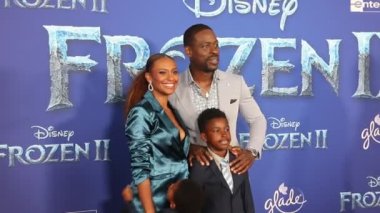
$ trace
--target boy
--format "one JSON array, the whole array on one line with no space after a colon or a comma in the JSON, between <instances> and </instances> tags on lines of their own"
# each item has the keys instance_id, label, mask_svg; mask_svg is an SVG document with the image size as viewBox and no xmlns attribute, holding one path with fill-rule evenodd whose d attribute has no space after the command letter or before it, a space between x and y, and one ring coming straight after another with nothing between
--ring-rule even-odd
<instances>
[{"instance_id":1,"label":"boy","mask_svg":"<svg viewBox=\"0 0 380 213\"><path fill-rule=\"evenodd\" d=\"M170 185L167 191L167 198L170 204L170 208L165 209L160 213L201 213L203 202L203 194L202 190L199 185L195 182L188 179L183 179L185 180L180 180ZM133 198L133 193L131 187L129 186L125 187L122 193L122 196L126 204L125 210L122 212L129 213L134 213L131 209L130 204Z\"/></svg>"},{"instance_id":2,"label":"boy","mask_svg":"<svg viewBox=\"0 0 380 213\"><path fill-rule=\"evenodd\" d=\"M190 171L190 179L195 181L200 184L204 192L205 200L202 210L205 213L255 213L248 175L247 173L240 174L231 173L228 163L234 160L235 156L228 150L230 146L231 136L229 130L229 125L225 113L215 108L211 108L203 111L199 116L197 120L200 132L200 136L207 144L208 151L210 152L214 160L210 162L210 166L202 166L197 160L193 161L193 166L189 167Z\"/></svg>"},{"instance_id":3,"label":"boy","mask_svg":"<svg viewBox=\"0 0 380 213\"><path fill-rule=\"evenodd\" d=\"M203 202L203 193L201 187L197 183L193 181L188 179L184 179L170 185L167 192L167 198L170 204L170 210L163 211L163 213L201 213L202 206Z\"/></svg>"}]
</instances>

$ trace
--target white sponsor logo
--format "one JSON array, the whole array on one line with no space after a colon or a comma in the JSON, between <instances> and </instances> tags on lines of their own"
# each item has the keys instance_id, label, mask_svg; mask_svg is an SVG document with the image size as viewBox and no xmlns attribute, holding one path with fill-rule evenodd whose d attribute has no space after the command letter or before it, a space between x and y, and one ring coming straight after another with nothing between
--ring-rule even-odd
<instances>
[{"instance_id":1,"label":"white sponsor logo","mask_svg":"<svg viewBox=\"0 0 380 213\"><path fill-rule=\"evenodd\" d=\"M304 204L307 202L302 191L293 189L289 189L285 184L286 183L282 183L279 187L274 193L273 198L270 198L266 200L264 208L269 213L279 212L282 213L295 213L301 210Z\"/></svg>"},{"instance_id":2,"label":"white sponsor logo","mask_svg":"<svg viewBox=\"0 0 380 213\"><path fill-rule=\"evenodd\" d=\"M294 128L294 131L297 131L297 128L302 124L298 121L289 121L287 120L283 117L279 119L274 117L269 117L268 120L269 120L269 124L273 129L288 128Z\"/></svg>"},{"instance_id":3,"label":"white sponsor logo","mask_svg":"<svg viewBox=\"0 0 380 213\"><path fill-rule=\"evenodd\" d=\"M56 129L52 126L50 126L46 128L39 126L38 126L34 125L36 126L31 126L31 128L36 130L36 132L32 135L39 140L50 138L53 138L62 137L67 139L67 141L70 141L70 138L74 135L74 131L70 130L54 130Z\"/></svg>"},{"instance_id":4,"label":"white sponsor logo","mask_svg":"<svg viewBox=\"0 0 380 213\"><path fill-rule=\"evenodd\" d=\"M217 4L215 0L209 0L207 5L206 1L196 0L191 3L187 3L191 0L182 0L184 4L190 11L194 13L197 18L204 17L212 17L217 16L226 11L230 14L235 13L241 14L241 15L261 13L264 14L266 13L271 16L275 16L280 15L280 29L284 30L287 18L289 16L293 15L297 11L298 5L298 0L254 0L250 2L231 0L219 0Z\"/></svg>"},{"instance_id":5,"label":"white sponsor logo","mask_svg":"<svg viewBox=\"0 0 380 213\"><path fill-rule=\"evenodd\" d=\"M369 145L371 141L373 141L380 144L380 114L377 114L374 118L374 120L370 122L369 127L364 129L361 134L361 139L363 139L363 149L366 150L369 148Z\"/></svg>"},{"instance_id":6,"label":"white sponsor logo","mask_svg":"<svg viewBox=\"0 0 380 213\"><path fill-rule=\"evenodd\" d=\"M351 0L350 3L350 11L353 12L380 12L380 3L379 1L375 1L369 0L371 1L359 0Z\"/></svg>"}]
</instances>

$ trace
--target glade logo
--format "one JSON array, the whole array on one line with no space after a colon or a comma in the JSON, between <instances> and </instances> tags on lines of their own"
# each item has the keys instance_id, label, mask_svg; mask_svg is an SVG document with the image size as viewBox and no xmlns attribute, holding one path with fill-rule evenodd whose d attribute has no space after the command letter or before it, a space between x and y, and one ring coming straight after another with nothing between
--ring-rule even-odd
<instances>
[{"instance_id":1,"label":"glade logo","mask_svg":"<svg viewBox=\"0 0 380 213\"><path fill-rule=\"evenodd\" d=\"M5 8L9 8L16 7L28 9L41 9L39 8L48 9L55 9L72 10L83 9L87 10L91 9L91 12L105 13L109 13L108 12L106 8L108 0L79 0L81 1L73 0L35 0L31 1L23 0L5 0L4 5Z\"/></svg>"},{"instance_id":2,"label":"glade logo","mask_svg":"<svg viewBox=\"0 0 380 213\"><path fill-rule=\"evenodd\" d=\"M357 209L380 208L380 191L376 191L376 190L380 185L380 176L376 177L371 176L367 176L368 181L368 185L371 189L370 191L364 192L353 192L349 191L345 192L340 192L340 206L341 204L340 212L343 212L347 210L351 213Z\"/></svg>"},{"instance_id":3,"label":"glade logo","mask_svg":"<svg viewBox=\"0 0 380 213\"><path fill-rule=\"evenodd\" d=\"M288 128L294 128L294 131L297 131L297 129L300 125L300 122L298 121L285 121L287 120L283 117L279 119L278 119L274 117L270 117L267 119L271 122L269 124L273 129Z\"/></svg>"},{"instance_id":4,"label":"glade logo","mask_svg":"<svg viewBox=\"0 0 380 213\"><path fill-rule=\"evenodd\" d=\"M369 148L369 145L372 139L375 142L380 144L380 114L377 114L374 118L374 120L370 122L370 123L369 127L364 129L361 134L361 139L363 139L363 149L366 150Z\"/></svg>"},{"instance_id":5,"label":"glade logo","mask_svg":"<svg viewBox=\"0 0 380 213\"><path fill-rule=\"evenodd\" d=\"M307 201L304 196L304 194L300 191L298 191L298 194L295 194L295 190L291 188L288 192L288 187L283 183L279 186L278 190L275 191L272 199L267 199L265 203L265 210L266 210L270 213L278 212L283 213L295 213L301 210L303 206Z\"/></svg>"},{"instance_id":6,"label":"glade logo","mask_svg":"<svg viewBox=\"0 0 380 213\"><path fill-rule=\"evenodd\" d=\"M36 139L40 140L48 138L55 138L60 137L67 138L67 141L70 141L70 138L74 135L74 131L70 130L54 130L54 126L50 126L46 128L39 126L31 126L31 128L36 130L37 131L33 134Z\"/></svg>"},{"instance_id":7,"label":"glade logo","mask_svg":"<svg viewBox=\"0 0 380 213\"><path fill-rule=\"evenodd\" d=\"M195 14L196 18L205 17L213 17L219 15L227 9L228 13L231 14L235 12L243 15L251 13L255 14L261 12L262 14L267 13L271 16L281 15L280 24L280 28L282 31L284 30L287 17L293 15L296 11L298 7L298 0L281 0L283 1L275 0L254 0L251 2L231 0L220 0L220 6L216 8L216 4L215 0L209 0L209 5L208 9L211 10L207 12L201 10L201 2L203 0L194 0L194 7L190 6L187 2L190 0L182 0L185 5L189 10ZM206 6L203 2L202 6ZM215 8L213 11L213 6Z\"/></svg>"},{"instance_id":8,"label":"glade logo","mask_svg":"<svg viewBox=\"0 0 380 213\"><path fill-rule=\"evenodd\" d=\"M353 12L380 12L380 2L376 1L372 1L356 0L351 0L350 3L350 11Z\"/></svg>"}]
</instances>

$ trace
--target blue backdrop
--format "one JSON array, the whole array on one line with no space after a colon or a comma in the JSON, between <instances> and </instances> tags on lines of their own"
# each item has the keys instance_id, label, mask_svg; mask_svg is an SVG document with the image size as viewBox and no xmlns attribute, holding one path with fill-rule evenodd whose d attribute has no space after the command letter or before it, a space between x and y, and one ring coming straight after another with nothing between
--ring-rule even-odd
<instances>
[{"instance_id":1,"label":"blue backdrop","mask_svg":"<svg viewBox=\"0 0 380 213\"><path fill-rule=\"evenodd\" d=\"M131 181L128 148L124 135L123 98L134 74L139 73L150 53L165 52L175 57L181 71L187 68L188 60L184 57L181 38L185 29L194 23L206 23L215 30L221 45L221 69L244 76L269 123L263 158L256 162L249 172L257 212L280 213L311 212L380 212L380 168L377 164L380 159L380 28L380 1L350 0L339 1L265 0L194 0L172 1L42 0L5 0L0 2L0 97L2 105L0 116L0 213L66 213L71 212L102 213L119 212L123 205L120 194L123 187ZM240 141L243 145L249 136L246 124L240 119L238 129Z\"/></svg>"}]
</instances>

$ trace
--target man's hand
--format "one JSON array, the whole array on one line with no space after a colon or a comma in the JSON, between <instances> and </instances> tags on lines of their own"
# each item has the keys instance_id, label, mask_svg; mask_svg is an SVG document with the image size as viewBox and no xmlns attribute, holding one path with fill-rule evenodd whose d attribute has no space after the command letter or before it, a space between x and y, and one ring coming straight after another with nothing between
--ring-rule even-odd
<instances>
[{"instance_id":1,"label":"man's hand","mask_svg":"<svg viewBox=\"0 0 380 213\"><path fill-rule=\"evenodd\" d=\"M189 165L192 166L192 161L195 157L199 163L203 166L205 165L209 166L209 161L213 159L210 153L208 152L207 147L202 146L198 145L191 144L190 147L188 158Z\"/></svg>"},{"instance_id":2,"label":"man's hand","mask_svg":"<svg viewBox=\"0 0 380 213\"><path fill-rule=\"evenodd\" d=\"M237 158L233 161L230 164L231 171L234 173L241 174L247 172L248 170L253 164L256 158L254 157L250 151L242 149L239 147L232 147L230 150L233 154L237 156Z\"/></svg>"}]
</instances>

